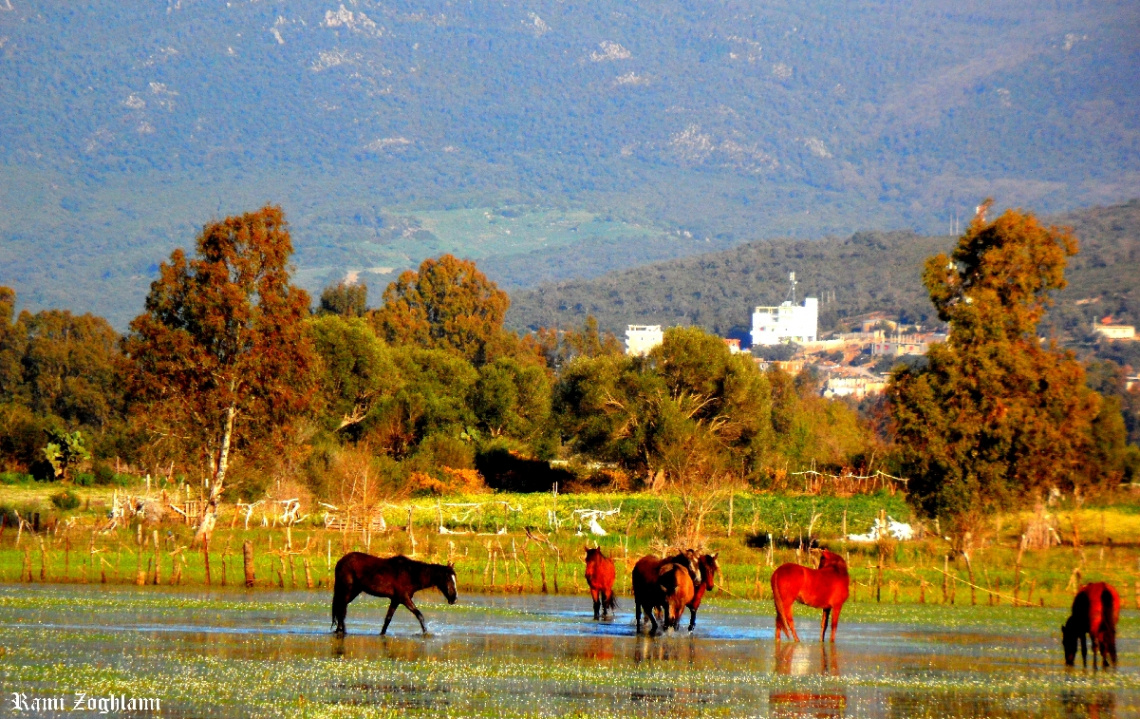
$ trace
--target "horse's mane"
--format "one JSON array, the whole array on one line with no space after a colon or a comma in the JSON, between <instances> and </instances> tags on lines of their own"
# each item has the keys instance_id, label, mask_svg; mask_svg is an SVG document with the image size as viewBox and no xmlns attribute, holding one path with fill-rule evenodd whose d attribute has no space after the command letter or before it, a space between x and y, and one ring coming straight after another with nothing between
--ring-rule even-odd
<instances>
[{"instance_id":1,"label":"horse's mane","mask_svg":"<svg viewBox=\"0 0 1140 719\"><path fill-rule=\"evenodd\" d=\"M449 574L454 574L455 570L451 565L430 563L413 559L401 554L389 558L389 562L396 564L403 565L406 570L410 572L426 572L433 577L441 572L445 572Z\"/></svg>"},{"instance_id":2,"label":"horse's mane","mask_svg":"<svg viewBox=\"0 0 1140 719\"><path fill-rule=\"evenodd\" d=\"M830 567L847 573L847 563L842 556L828 550L823 550L821 553L818 568L822 569Z\"/></svg>"}]
</instances>

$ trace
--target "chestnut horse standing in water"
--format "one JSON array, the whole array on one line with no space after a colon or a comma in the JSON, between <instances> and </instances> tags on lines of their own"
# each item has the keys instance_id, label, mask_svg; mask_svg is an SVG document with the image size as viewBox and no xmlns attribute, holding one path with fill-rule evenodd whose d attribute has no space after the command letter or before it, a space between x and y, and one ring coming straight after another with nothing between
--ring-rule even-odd
<instances>
[{"instance_id":1,"label":"chestnut horse standing in water","mask_svg":"<svg viewBox=\"0 0 1140 719\"><path fill-rule=\"evenodd\" d=\"M696 553L690 549L664 560L651 554L641 558L635 565L631 573L631 580L635 604L636 629L640 632L642 624L642 615L643 609L651 624L651 633L657 633L658 624L654 614L655 610L660 609L667 612L665 591L660 582L662 570L668 564L681 565L686 569L694 586L703 582Z\"/></svg>"},{"instance_id":2,"label":"chestnut horse standing in water","mask_svg":"<svg viewBox=\"0 0 1140 719\"><path fill-rule=\"evenodd\" d=\"M849 594L849 578L846 562L841 556L827 550L822 550L817 570L790 563L779 566L771 577L771 585L776 611L776 640L780 642L781 632L799 642L792 615L792 604L797 601L809 606L823 609L821 628L821 643L826 638L828 619L831 618L831 641L835 642L835 633L841 609Z\"/></svg>"},{"instance_id":3,"label":"chestnut horse standing in water","mask_svg":"<svg viewBox=\"0 0 1140 719\"><path fill-rule=\"evenodd\" d=\"M1087 633L1091 639L1094 663L1096 669L1098 648L1102 656L1102 666L1108 667L1110 657L1112 666L1117 666L1117 657L1115 639L1120 610L1120 600L1117 590L1107 583L1098 582L1086 585L1079 590L1073 602L1071 615L1062 628L1062 640L1066 665L1074 666L1077 646L1079 640L1083 665L1087 667L1087 650L1085 637Z\"/></svg>"},{"instance_id":4,"label":"chestnut horse standing in water","mask_svg":"<svg viewBox=\"0 0 1140 719\"><path fill-rule=\"evenodd\" d=\"M695 591L694 583L686 565L675 563L667 563L660 566L658 582L665 600L663 629L677 629L685 608L693 599Z\"/></svg>"},{"instance_id":5,"label":"chestnut horse standing in water","mask_svg":"<svg viewBox=\"0 0 1140 719\"><path fill-rule=\"evenodd\" d=\"M617 605L613 587L615 581L616 571L613 561L605 556L599 548L591 549L587 547L585 551L585 577L593 600L594 620L600 620L600 612L603 617L617 609Z\"/></svg>"},{"instance_id":6,"label":"chestnut horse standing in water","mask_svg":"<svg viewBox=\"0 0 1140 719\"><path fill-rule=\"evenodd\" d=\"M435 586L445 596L449 604L454 604L457 596L454 566L424 563L399 555L388 558L381 558L358 552L352 552L343 556L336 564L332 611L332 618L337 634L344 634L347 607L361 592L378 597L390 598L391 602L385 618L381 634L385 634L398 605L403 604L416 616L425 635L427 630L423 615L412 601L413 594L421 589Z\"/></svg>"}]
</instances>

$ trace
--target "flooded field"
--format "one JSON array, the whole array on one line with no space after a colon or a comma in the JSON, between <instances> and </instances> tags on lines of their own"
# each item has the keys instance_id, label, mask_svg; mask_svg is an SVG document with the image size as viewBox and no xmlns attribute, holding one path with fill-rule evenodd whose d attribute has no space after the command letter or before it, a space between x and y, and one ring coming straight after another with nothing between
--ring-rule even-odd
<instances>
[{"instance_id":1,"label":"flooded field","mask_svg":"<svg viewBox=\"0 0 1140 719\"><path fill-rule=\"evenodd\" d=\"M433 590L417 597L432 633L421 638L414 618L401 607L386 638L379 635L387 602L361 597L348 608L348 636L340 640L330 633L328 595L318 592L214 592L41 585L0 587L0 690L34 697L87 695L161 698L163 716L510 716L1015 717L1140 717L1140 650L1133 612L1121 619L1120 670L1064 669L1057 633L1066 613L1049 609L848 604L834 646L818 643L818 612L797 606L796 614L803 643L775 645L769 604L712 596L698 618L697 631L654 638L634 635L631 600L624 601L614 622L595 624L587 596L463 596L450 607Z\"/></svg>"}]
</instances>

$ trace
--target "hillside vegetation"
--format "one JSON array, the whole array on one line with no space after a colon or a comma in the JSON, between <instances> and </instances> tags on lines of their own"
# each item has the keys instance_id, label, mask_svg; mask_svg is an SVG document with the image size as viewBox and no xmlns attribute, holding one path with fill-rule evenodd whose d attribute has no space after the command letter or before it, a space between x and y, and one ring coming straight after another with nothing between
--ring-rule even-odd
<instances>
[{"instance_id":1,"label":"hillside vegetation","mask_svg":"<svg viewBox=\"0 0 1140 719\"><path fill-rule=\"evenodd\" d=\"M924 236L909 232L860 232L845 238L830 238L817 241L789 239L753 242L734 249L617 271L595 279L541 285L537 290L514 293L507 322L518 328L578 326L591 313L603 328L620 334L628 323L697 324L717 334L747 331L754 305L778 304L788 296L788 272L796 272L799 298L813 296L821 299L821 330L845 328L845 320L878 310L916 322L937 320L921 280L922 262L929 256L952 248L956 240L945 236ZM1080 244L1080 253L1072 259L1066 273L1069 287L1058 293L1051 317L1055 330L1082 339L1092 321L1109 316L1120 322L1140 324L1140 199L1120 205L1072 212L1050 218L1049 223L1071 227Z\"/></svg>"},{"instance_id":2,"label":"hillside vegetation","mask_svg":"<svg viewBox=\"0 0 1140 719\"><path fill-rule=\"evenodd\" d=\"M803 1L632 4L608 0L583 5L546 0L526 4L455 4L445 0L125 3L98 0L82 4L0 3L0 283L14 288L30 310L57 307L100 313L121 330L140 305L159 258L188 241L205 222L270 201L281 204L292 220L299 280L311 292L352 271L378 292L397 271L449 250L478 259L503 286L524 287L771 237L845 236L858 229L942 232L954 214L965 217L982 197L1051 212L1132 198L1140 175L1140 96L1135 92L1140 12L1135 3L1054 3L1047 8L1004 0L953 4L921 0L902 9L871 2L822 7Z\"/></svg>"}]
</instances>

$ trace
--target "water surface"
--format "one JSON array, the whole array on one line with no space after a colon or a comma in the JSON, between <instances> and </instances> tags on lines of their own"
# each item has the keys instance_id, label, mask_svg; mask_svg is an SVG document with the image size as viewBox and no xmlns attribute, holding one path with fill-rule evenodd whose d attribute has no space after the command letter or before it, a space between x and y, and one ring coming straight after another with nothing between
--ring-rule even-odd
<instances>
[{"instance_id":1,"label":"water surface","mask_svg":"<svg viewBox=\"0 0 1140 719\"><path fill-rule=\"evenodd\" d=\"M386 637L379 637L387 602L361 597L349 607L346 638L331 635L327 594L315 592L241 592L30 585L0 587L0 690L36 696L79 692L162 697L164 716L495 716L1022 717L1140 717L1140 675L1129 615L1119 643L1122 668L1108 671L1063 668L1056 632L1065 613L1047 609L847 605L835 645L818 642L819 611L795 607L802 643L776 643L768 604L713 597L700 612L696 631L653 637L635 634L629 599L612 622L594 622L587 596L466 596L450 607L432 590L417 596L431 633L424 638L411 614L400 608Z\"/></svg>"}]
</instances>

